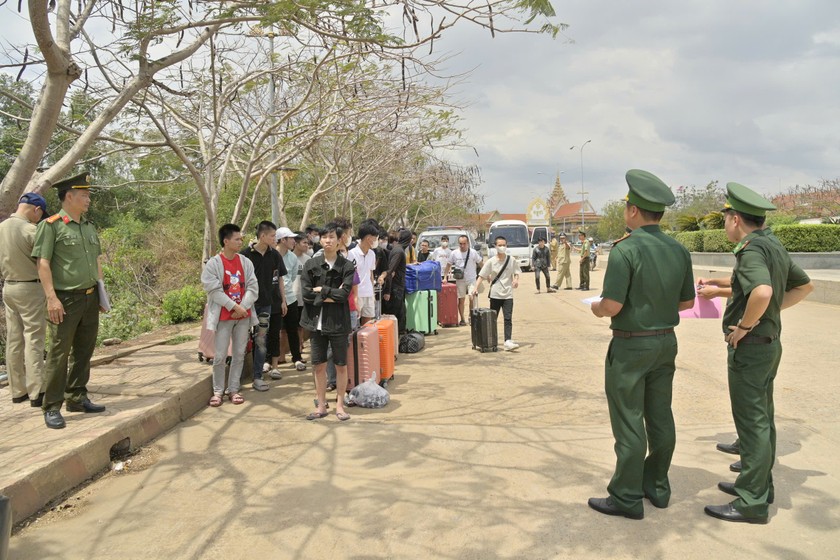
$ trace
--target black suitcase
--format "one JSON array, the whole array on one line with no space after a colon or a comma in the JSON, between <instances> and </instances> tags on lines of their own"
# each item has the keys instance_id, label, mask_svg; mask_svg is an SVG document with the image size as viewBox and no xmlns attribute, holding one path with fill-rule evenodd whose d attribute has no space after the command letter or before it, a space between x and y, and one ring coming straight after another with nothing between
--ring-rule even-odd
<instances>
[{"instance_id":1,"label":"black suitcase","mask_svg":"<svg viewBox=\"0 0 840 560\"><path fill-rule=\"evenodd\" d=\"M489 308L475 308L471 313L471 325L472 345L473 349L477 349L482 352L498 352L497 313Z\"/></svg>"}]
</instances>

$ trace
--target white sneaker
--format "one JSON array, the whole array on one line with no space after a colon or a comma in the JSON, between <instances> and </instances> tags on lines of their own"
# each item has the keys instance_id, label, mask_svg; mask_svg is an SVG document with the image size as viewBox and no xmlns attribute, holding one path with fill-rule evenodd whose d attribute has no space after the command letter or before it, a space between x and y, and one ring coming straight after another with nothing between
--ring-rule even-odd
<instances>
[{"instance_id":1,"label":"white sneaker","mask_svg":"<svg viewBox=\"0 0 840 560\"><path fill-rule=\"evenodd\" d=\"M270 387L266 381L262 379L257 379L253 381L253 389L257 391L268 391Z\"/></svg>"},{"instance_id":2,"label":"white sneaker","mask_svg":"<svg viewBox=\"0 0 840 560\"><path fill-rule=\"evenodd\" d=\"M508 341L505 341L503 346L505 351L511 351L516 349L520 346L511 340L506 340Z\"/></svg>"},{"instance_id":3,"label":"white sneaker","mask_svg":"<svg viewBox=\"0 0 840 560\"><path fill-rule=\"evenodd\" d=\"M271 369L269 364L268 363L264 363L263 366L263 373L267 373Z\"/></svg>"},{"instance_id":4,"label":"white sneaker","mask_svg":"<svg viewBox=\"0 0 840 560\"><path fill-rule=\"evenodd\" d=\"M296 362L295 363L295 367L297 371L305 371L306 369L306 363L305 365L302 361L298 361Z\"/></svg>"},{"instance_id":5,"label":"white sneaker","mask_svg":"<svg viewBox=\"0 0 840 560\"><path fill-rule=\"evenodd\" d=\"M282 379L282 375L280 371L277 369L272 369L268 372L270 377L270 378L274 380L278 380Z\"/></svg>"}]
</instances>

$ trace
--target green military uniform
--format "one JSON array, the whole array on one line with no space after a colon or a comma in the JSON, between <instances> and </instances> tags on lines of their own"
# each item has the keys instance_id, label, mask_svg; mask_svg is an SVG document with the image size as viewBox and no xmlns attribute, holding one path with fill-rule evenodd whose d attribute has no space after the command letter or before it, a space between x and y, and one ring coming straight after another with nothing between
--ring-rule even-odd
<instances>
[{"instance_id":1,"label":"green military uniform","mask_svg":"<svg viewBox=\"0 0 840 560\"><path fill-rule=\"evenodd\" d=\"M590 252L590 243L585 237L582 242L580 256L580 265L579 269L580 273L580 284L578 288L588 290L590 287L590 260L589 256Z\"/></svg>"},{"instance_id":2,"label":"green military uniform","mask_svg":"<svg viewBox=\"0 0 840 560\"><path fill-rule=\"evenodd\" d=\"M679 302L694 300L695 293L690 255L683 246L662 232L658 225L646 225L636 229L613 247L605 276L602 297L622 304L622 310L610 320L614 335L606 355L605 386L617 458L616 469L608 488L613 507L637 517L643 513L643 497L647 496L655 506L666 507L671 494L668 473L675 444L675 430L671 404L677 342L673 329L679 322ZM663 182L651 174L640 170L630 170L626 177L630 190L628 200L639 208L659 212L674 202L673 194Z\"/></svg>"},{"instance_id":3,"label":"green military uniform","mask_svg":"<svg viewBox=\"0 0 840 560\"><path fill-rule=\"evenodd\" d=\"M60 410L64 400L75 403L80 403L87 398L87 384L90 373L90 361L95 347L99 322L99 297L96 285L99 278L98 269L98 258L101 253L100 244L95 227L84 218L77 222L63 210L40 223L37 230L32 256L49 260L55 292L65 311L64 319L60 324L49 323L50 341L46 366L45 393L42 409L46 411ZM55 188L88 188L87 179L80 176L57 184Z\"/></svg>"},{"instance_id":4,"label":"green military uniform","mask_svg":"<svg viewBox=\"0 0 840 560\"><path fill-rule=\"evenodd\" d=\"M776 434L774 419L773 387L782 352L779 336L781 331L780 309L785 292L811 281L801 268L792 262L787 252L770 230L756 229L739 242L735 249L736 262L731 279L732 294L728 302L723 319L723 334L730 334L729 326L737 325L743 316L752 290L761 285L772 286L773 294L766 310L752 330L739 341L736 348L728 347L728 377L732 412L739 438L742 469L735 483L735 491L739 497L730 504L745 517L766 519L768 515L768 501L773 501L774 495L771 470L775 460ZM746 187L730 182L727 186L728 198L724 211L735 210L749 215L761 217L774 206Z\"/></svg>"}]
</instances>

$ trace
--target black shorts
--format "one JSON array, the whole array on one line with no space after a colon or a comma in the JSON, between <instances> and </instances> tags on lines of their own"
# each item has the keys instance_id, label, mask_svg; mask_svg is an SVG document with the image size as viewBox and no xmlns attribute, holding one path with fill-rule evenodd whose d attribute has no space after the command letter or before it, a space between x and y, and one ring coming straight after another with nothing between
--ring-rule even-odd
<instances>
[{"instance_id":1,"label":"black shorts","mask_svg":"<svg viewBox=\"0 0 840 560\"><path fill-rule=\"evenodd\" d=\"M336 366L343 366L347 365L348 334L325 335L320 331L312 331L310 340L311 346L311 358L313 365L316 365L327 362L328 345L332 350L332 357L333 361Z\"/></svg>"}]
</instances>

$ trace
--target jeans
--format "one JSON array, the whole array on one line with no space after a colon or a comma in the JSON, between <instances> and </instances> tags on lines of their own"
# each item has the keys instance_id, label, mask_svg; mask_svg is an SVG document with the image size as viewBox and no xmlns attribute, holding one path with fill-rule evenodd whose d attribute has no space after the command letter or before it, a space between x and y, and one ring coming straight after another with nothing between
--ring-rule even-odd
<instances>
[{"instance_id":1,"label":"jeans","mask_svg":"<svg viewBox=\"0 0 840 560\"><path fill-rule=\"evenodd\" d=\"M257 327L256 331L253 358L253 380L263 379L263 366L266 361L267 349L267 338L270 325L271 306L255 307L257 315L260 319L260 323Z\"/></svg>"},{"instance_id":2,"label":"jeans","mask_svg":"<svg viewBox=\"0 0 840 560\"><path fill-rule=\"evenodd\" d=\"M536 284L536 288L538 291L541 289L540 284L540 276L541 272L545 277L546 281L546 288L549 289L551 285L550 280L549 268L534 268L535 280Z\"/></svg>"},{"instance_id":3,"label":"jeans","mask_svg":"<svg viewBox=\"0 0 840 560\"><path fill-rule=\"evenodd\" d=\"M500 299L490 298L490 308L496 312L498 317L499 310L501 309L504 317L504 340L507 341L512 339L512 321L513 299Z\"/></svg>"},{"instance_id":4,"label":"jeans","mask_svg":"<svg viewBox=\"0 0 840 560\"><path fill-rule=\"evenodd\" d=\"M232 394L240 391L240 381L250 329L250 317L238 320L219 321L216 328L213 367L213 390L215 394L223 394L225 387L225 367L229 346L231 349L231 360L228 377L228 392Z\"/></svg>"}]
</instances>

